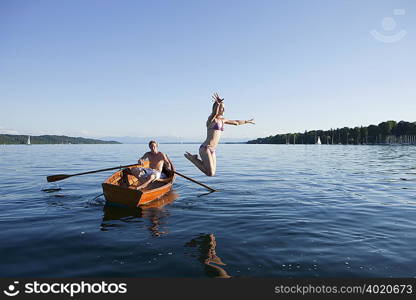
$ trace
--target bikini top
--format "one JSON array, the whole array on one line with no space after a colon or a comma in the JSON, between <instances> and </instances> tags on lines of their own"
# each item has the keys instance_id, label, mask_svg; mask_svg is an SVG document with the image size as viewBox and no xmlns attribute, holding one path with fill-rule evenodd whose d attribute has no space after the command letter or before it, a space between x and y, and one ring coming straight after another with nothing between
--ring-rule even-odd
<instances>
[{"instance_id":1,"label":"bikini top","mask_svg":"<svg viewBox=\"0 0 416 300\"><path fill-rule=\"evenodd\" d=\"M219 122L215 122L213 126L208 129L210 129L224 131L224 122L222 121L217 121Z\"/></svg>"}]
</instances>

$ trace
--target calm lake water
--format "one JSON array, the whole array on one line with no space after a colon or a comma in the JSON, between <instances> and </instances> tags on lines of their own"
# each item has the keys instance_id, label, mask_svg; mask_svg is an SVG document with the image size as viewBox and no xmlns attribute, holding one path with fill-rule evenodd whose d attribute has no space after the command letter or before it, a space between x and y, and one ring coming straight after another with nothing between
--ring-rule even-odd
<instances>
[{"instance_id":1,"label":"calm lake water","mask_svg":"<svg viewBox=\"0 0 416 300\"><path fill-rule=\"evenodd\" d=\"M183 157L185 150L196 153L199 145L160 145L160 150L168 154L179 171L222 191L209 194L201 187L182 178L177 179L173 192L150 208L133 210L105 207L101 184L113 171L70 178L53 184L46 183L46 176L61 173L69 174L134 163L139 155L148 150L146 145L38 145L0 146L0 276L83 277L211 277L219 275L237 277L416 277L416 146L278 145L220 145L217 151L218 167L216 178L206 177ZM53 188L58 190L46 192L41 190Z\"/></svg>"}]
</instances>

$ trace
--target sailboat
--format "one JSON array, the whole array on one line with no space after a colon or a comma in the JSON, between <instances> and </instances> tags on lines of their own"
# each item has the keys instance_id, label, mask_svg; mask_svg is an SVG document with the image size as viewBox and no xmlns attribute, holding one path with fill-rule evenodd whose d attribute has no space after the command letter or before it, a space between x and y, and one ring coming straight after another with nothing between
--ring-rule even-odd
<instances>
[{"instance_id":1,"label":"sailboat","mask_svg":"<svg viewBox=\"0 0 416 300\"><path fill-rule=\"evenodd\" d=\"M316 144L319 144L320 146L321 142L319 135L318 138L316 142Z\"/></svg>"},{"instance_id":2,"label":"sailboat","mask_svg":"<svg viewBox=\"0 0 416 300\"><path fill-rule=\"evenodd\" d=\"M28 136L27 145L31 145L30 136Z\"/></svg>"}]
</instances>

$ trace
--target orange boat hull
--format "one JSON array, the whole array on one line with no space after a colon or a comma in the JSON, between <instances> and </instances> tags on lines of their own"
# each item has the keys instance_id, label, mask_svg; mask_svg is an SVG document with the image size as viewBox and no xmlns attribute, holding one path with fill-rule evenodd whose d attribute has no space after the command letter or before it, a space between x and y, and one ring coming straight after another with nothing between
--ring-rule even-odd
<instances>
[{"instance_id":1,"label":"orange boat hull","mask_svg":"<svg viewBox=\"0 0 416 300\"><path fill-rule=\"evenodd\" d=\"M160 198L171 190L176 176L174 175L162 181L157 181L150 184L147 188L142 191L140 190L136 190L134 186L138 184L138 179L132 175L128 175L130 186L128 187L119 186L118 182L121 178L122 170L116 172L109 177L102 183L103 193L106 201L112 204L129 207L136 207L150 203L150 202ZM140 167L148 167L148 161L143 165L137 165L129 168Z\"/></svg>"}]
</instances>

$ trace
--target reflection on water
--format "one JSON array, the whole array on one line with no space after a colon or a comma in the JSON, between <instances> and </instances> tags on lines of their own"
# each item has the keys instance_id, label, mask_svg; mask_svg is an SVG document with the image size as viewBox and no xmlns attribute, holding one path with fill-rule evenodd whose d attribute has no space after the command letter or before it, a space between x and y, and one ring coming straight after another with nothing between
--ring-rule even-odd
<instances>
[{"instance_id":1,"label":"reflection on water","mask_svg":"<svg viewBox=\"0 0 416 300\"><path fill-rule=\"evenodd\" d=\"M104 213L103 220L101 224L101 231L108 231L117 226L113 221L119 221L127 223L132 222L138 219L143 219L151 221L146 227L155 238L165 234L169 233L164 220L170 216L169 211L162 209L167 205L173 203L179 196L178 192L172 191L160 198L144 206L137 208L118 207L116 206L106 205L103 209ZM229 278L231 277L223 267L226 265L216 253L216 240L214 234L203 234L193 239L185 244L185 247L196 247L199 253L197 258L199 262L203 264L206 275L210 277L223 278Z\"/></svg>"},{"instance_id":2,"label":"reflection on water","mask_svg":"<svg viewBox=\"0 0 416 300\"><path fill-rule=\"evenodd\" d=\"M60 191L63 189L60 188L45 188L41 190L41 191L49 193Z\"/></svg>"},{"instance_id":3,"label":"reflection on water","mask_svg":"<svg viewBox=\"0 0 416 300\"><path fill-rule=\"evenodd\" d=\"M112 221L121 221L127 223L139 218L150 220L150 224L148 227L149 231L155 236L160 236L169 232L166 230L160 230L161 225L163 225L163 219L169 216L169 212L163 209L163 207L174 202L180 195L174 191L171 191L158 199L153 201L146 205L135 208L120 207L109 205L105 205L103 209L104 213L103 220L101 224L101 230L106 231L115 226Z\"/></svg>"},{"instance_id":4,"label":"reflection on water","mask_svg":"<svg viewBox=\"0 0 416 300\"><path fill-rule=\"evenodd\" d=\"M198 259L205 267L205 271L207 275L211 277L222 278L229 278L232 276L229 276L222 266L226 265L216 253L216 240L214 234L203 234L198 237L193 239L189 242L184 245L187 247L197 247L199 254Z\"/></svg>"}]
</instances>

